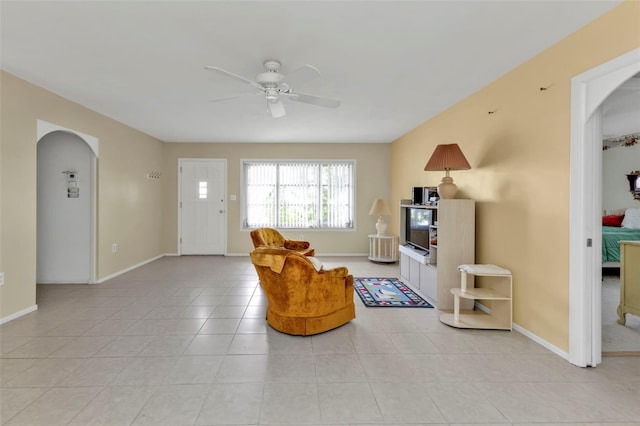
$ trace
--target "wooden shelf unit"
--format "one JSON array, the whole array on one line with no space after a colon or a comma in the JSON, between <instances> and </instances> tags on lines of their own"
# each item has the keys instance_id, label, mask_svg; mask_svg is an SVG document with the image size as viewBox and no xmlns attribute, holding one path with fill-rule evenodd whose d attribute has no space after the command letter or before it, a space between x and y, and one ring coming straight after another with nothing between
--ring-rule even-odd
<instances>
[{"instance_id":1,"label":"wooden shelf unit","mask_svg":"<svg viewBox=\"0 0 640 426\"><path fill-rule=\"evenodd\" d=\"M440 310L453 309L454 297L450 289L459 286L460 279L457 267L462 264L470 264L475 262L475 201L468 199L440 199L437 206L427 205L412 205L410 200L402 200L400 206L400 270L401 280L417 290ZM436 231L437 244L431 244L429 254L406 245L406 210L410 207L436 210L436 221L431 228L430 241ZM473 301L466 299L463 303L463 308L473 309Z\"/></svg>"},{"instance_id":2,"label":"wooden shelf unit","mask_svg":"<svg viewBox=\"0 0 640 426\"><path fill-rule=\"evenodd\" d=\"M512 276L510 271L495 265L472 265L468 264L460 266L461 282L460 288L453 288L449 290L454 297L454 306L453 311L441 312L440 319L443 323L459 328L492 329L512 330ZM461 300L482 301L491 301L490 312L480 309L471 310L467 309L461 309L460 304ZM469 282L474 286L475 280L468 278L472 276L491 277L480 287L470 287Z\"/></svg>"},{"instance_id":3,"label":"wooden shelf unit","mask_svg":"<svg viewBox=\"0 0 640 426\"><path fill-rule=\"evenodd\" d=\"M460 310L460 316L463 321L456 321L454 317L454 313L449 311L441 312L440 315L440 321L455 328L480 329L497 329L512 330L506 322L497 322L496 319L481 310L475 309L477 310Z\"/></svg>"}]
</instances>

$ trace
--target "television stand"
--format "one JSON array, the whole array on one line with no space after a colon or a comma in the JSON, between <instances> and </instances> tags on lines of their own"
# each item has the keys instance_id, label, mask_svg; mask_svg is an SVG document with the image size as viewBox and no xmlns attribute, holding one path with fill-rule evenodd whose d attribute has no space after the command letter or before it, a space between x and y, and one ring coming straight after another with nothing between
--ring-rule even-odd
<instances>
[{"instance_id":1,"label":"television stand","mask_svg":"<svg viewBox=\"0 0 640 426\"><path fill-rule=\"evenodd\" d=\"M460 274L457 269L460 264L475 264L475 204L473 200L465 199L440 199L437 206L420 206L409 204L411 200L401 200L400 207L400 276L401 280L415 289L436 305L439 310L454 310L454 296L450 290L460 282ZM438 210L433 216L434 221L429 228L429 252L412 247L407 236L407 209L427 209ZM473 305L473 300L460 299L460 309L471 309Z\"/></svg>"},{"instance_id":2,"label":"television stand","mask_svg":"<svg viewBox=\"0 0 640 426\"><path fill-rule=\"evenodd\" d=\"M404 244L404 246L405 247L406 247L419 255L425 256L429 256L430 253L429 250L423 249L419 247L417 247L409 243Z\"/></svg>"},{"instance_id":3,"label":"television stand","mask_svg":"<svg viewBox=\"0 0 640 426\"><path fill-rule=\"evenodd\" d=\"M400 246L400 252L424 264L428 263L427 259L429 256L429 251L419 248L418 248L408 243Z\"/></svg>"}]
</instances>

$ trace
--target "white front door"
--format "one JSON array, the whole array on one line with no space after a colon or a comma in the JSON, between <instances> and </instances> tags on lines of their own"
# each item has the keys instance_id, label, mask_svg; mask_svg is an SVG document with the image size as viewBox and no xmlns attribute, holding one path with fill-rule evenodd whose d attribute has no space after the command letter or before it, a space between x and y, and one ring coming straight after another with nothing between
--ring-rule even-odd
<instances>
[{"instance_id":1,"label":"white front door","mask_svg":"<svg viewBox=\"0 0 640 426\"><path fill-rule=\"evenodd\" d=\"M180 253L185 255L202 254L216 255L225 253L226 205L226 160L216 159L179 159L180 191L179 204L180 238Z\"/></svg>"}]
</instances>

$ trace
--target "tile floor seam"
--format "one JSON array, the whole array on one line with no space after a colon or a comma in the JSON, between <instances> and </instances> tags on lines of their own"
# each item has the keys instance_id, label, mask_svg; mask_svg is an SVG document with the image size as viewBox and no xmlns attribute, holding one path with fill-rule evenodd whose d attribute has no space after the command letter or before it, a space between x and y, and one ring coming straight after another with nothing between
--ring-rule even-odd
<instances>
[{"instance_id":1,"label":"tile floor seam","mask_svg":"<svg viewBox=\"0 0 640 426\"><path fill-rule=\"evenodd\" d=\"M640 368L637 374L630 368L636 359L605 359L593 374L570 365L526 338L514 333L467 332L443 327L432 310L414 311L386 308L373 311L359 305L355 294L356 319L340 328L322 335L304 337L283 335L268 327L260 329L258 319L264 320L264 297L248 259L180 259L157 262L94 288L69 287L63 288L39 288L41 309L8 327L0 326L0 338L18 345L0 356L6 366L28 366L0 386L4 390L22 389L14 385L24 383L39 396L21 409L19 413L54 389L101 388L73 417L72 421L107 389L153 387L130 422L134 423L160 388L169 392L206 386L207 391L197 409L192 407L193 423L208 421L201 416L214 386L231 388L258 379L261 387L256 425L291 420L286 414L264 414L266 399L275 397L266 390L295 386L298 390L312 385L317 391L314 399L321 424L347 424L321 408L321 389L359 387L368 391L381 417L375 424L389 424L378 390L398 386L399 381L384 382L367 374L367 370L400 356L412 363L407 371L423 379L407 382L407 387L422 383L453 390L471 388L486 391L491 386L505 390L550 389L556 396L548 398L550 408L557 407L556 419L565 422L585 421L584 414L575 413L562 396L562 389L580 389L574 400L585 406L592 405L598 421L613 422L617 418L634 419L628 400L616 404L589 384L610 383L618 393L622 382L640 384ZM530 418L537 422L555 418L553 414L510 416L514 412L495 398L499 393L478 392L481 397L480 407L490 408L512 423ZM209 319L214 319L216 310L223 316L239 316L231 334L202 334ZM288 374L281 370L283 362L271 364L270 360L286 354L295 356L297 372ZM188 353L197 336L230 336L211 338L219 344ZM67 373L51 374L33 381L33 375L50 365L71 368ZM447 417L447 410L429 393L425 394L447 425L459 417ZM357 275L366 276L365 270L375 271L366 260L348 259ZM133 369L154 362L160 379L148 374L135 375ZM223 295L213 305L198 305L205 300L197 298L207 289L207 293ZM258 360L264 365L247 376L240 371ZM95 322L82 334L74 334L83 327L73 325L74 320ZM243 273L227 273L228 281L213 278L242 265ZM210 375L194 372L197 366L218 367ZM508 369L500 380L491 381L491 374L498 374L506 360ZM46 352L66 337L70 339L43 357L25 358ZM325 370L319 369L318 359L331 363L341 361ZM162 274L164 270L183 278L173 281ZM474 367L489 368L488 373L471 374ZM124 334L145 329L155 334L149 335ZM457 361L471 362L470 367L456 368ZM70 358L53 357L57 351L75 356ZM118 372L119 361L90 361L127 359ZM377 276L394 276L389 272L375 272ZM305 365L314 369L299 375ZM199 316L189 322L183 315ZM390 345L394 352L388 353L384 345ZM216 360L202 361L206 357L220 357ZM156 347L166 341L170 347ZM7 354L14 351L14 358L6 358ZM118 355L118 342L124 345ZM224 372L229 366L237 371ZM212 327L210 331L217 333L221 330ZM59 292L67 297L53 297ZM96 372L88 371L95 364ZM132 348L133 356L125 348Z\"/></svg>"},{"instance_id":2,"label":"tile floor seam","mask_svg":"<svg viewBox=\"0 0 640 426\"><path fill-rule=\"evenodd\" d=\"M471 383L471 385L478 393L478 394L482 396L484 400L485 400L497 411L502 415L504 419L513 424L513 421L500 409L501 408L495 405L480 389L479 390L475 383Z\"/></svg>"}]
</instances>

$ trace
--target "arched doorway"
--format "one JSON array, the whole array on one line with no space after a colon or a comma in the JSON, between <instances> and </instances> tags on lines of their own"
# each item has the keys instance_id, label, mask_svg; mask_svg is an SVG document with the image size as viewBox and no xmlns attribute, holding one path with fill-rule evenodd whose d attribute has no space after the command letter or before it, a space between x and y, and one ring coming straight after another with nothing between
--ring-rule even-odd
<instances>
[{"instance_id":1,"label":"arched doorway","mask_svg":"<svg viewBox=\"0 0 640 426\"><path fill-rule=\"evenodd\" d=\"M96 278L95 258L96 254L95 245L95 187L97 139L39 121L38 126L37 161L38 182L37 203L37 283L53 284L60 283L94 283Z\"/></svg>"},{"instance_id":2,"label":"arched doorway","mask_svg":"<svg viewBox=\"0 0 640 426\"><path fill-rule=\"evenodd\" d=\"M573 78L571 86L571 144L570 167L570 257L569 362L579 366L595 366L601 362L601 293L599 288L602 264L601 259L602 160L601 121L600 105L616 88L640 71L640 48L603 64Z\"/></svg>"}]
</instances>

